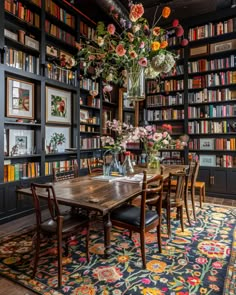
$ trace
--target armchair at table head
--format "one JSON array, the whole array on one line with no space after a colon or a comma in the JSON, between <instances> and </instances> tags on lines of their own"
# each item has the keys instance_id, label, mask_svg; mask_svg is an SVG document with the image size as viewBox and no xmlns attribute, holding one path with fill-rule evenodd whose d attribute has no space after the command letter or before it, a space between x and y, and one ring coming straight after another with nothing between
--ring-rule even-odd
<instances>
[{"instance_id":1,"label":"armchair at table head","mask_svg":"<svg viewBox=\"0 0 236 295\"><path fill-rule=\"evenodd\" d=\"M145 241L145 233L156 227L157 235L159 250L161 253L161 215L162 201L163 179L162 175L154 175L151 179L147 179L147 173L145 170L143 173L142 191L141 198L141 206L137 206L130 204L124 204L114 210L111 214L111 221L113 225L123 228L129 229L131 233L134 231L140 233L141 247L141 251L142 257L143 267L146 268ZM147 202L148 196L152 200L156 210L149 210L147 207ZM151 185L154 184L154 186Z\"/></svg>"},{"instance_id":2,"label":"armchair at table head","mask_svg":"<svg viewBox=\"0 0 236 295\"><path fill-rule=\"evenodd\" d=\"M174 165L182 165L184 164L184 160L181 156L181 158L175 157L167 157L169 158L164 158L161 160L161 164Z\"/></svg>"},{"instance_id":3,"label":"armchair at table head","mask_svg":"<svg viewBox=\"0 0 236 295\"><path fill-rule=\"evenodd\" d=\"M103 174L103 170L104 160L100 159L95 159L95 160L88 158L87 160L88 174L92 176L92 175L94 176L95 175L99 175Z\"/></svg>"},{"instance_id":4,"label":"armchair at table head","mask_svg":"<svg viewBox=\"0 0 236 295\"><path fill-rule=\"evenodd\" d=\"M72 214L64 215L61 214L56 195L54 190L53 185L31 183L31 188L33 196L35 210L36 216L36 230L34 263L32 277L34 277L36 273L39 259L40 243L42 234L50 237L55 236L57 241L57 249L58 271L58 286L60 289L62 282L62 240L65 239L67 240L65 252L67 255L68 251L68 240L72 235L77 234L80 228L86 227L87 231L86 238L86 249L87 261L89 261L89 250L88 250L90 223L89 218L85 215L70 215ZM49 214L49 218L43 218L39 200L39 196L42 194L46 197L48 206Z\"/></svg>"},{"instance_id":5,"label":"armchair at table head","mask_svg":"<svg viewBox=\"0 0 236 295\"><path fill-rule=\"evenodd\" d=\"M53 181L56 182L71 179L78 177L79 173L78 166L76 162L75 162L71 164L72 165L57 167L53 167Z\"/></svg>"}]
</instances>

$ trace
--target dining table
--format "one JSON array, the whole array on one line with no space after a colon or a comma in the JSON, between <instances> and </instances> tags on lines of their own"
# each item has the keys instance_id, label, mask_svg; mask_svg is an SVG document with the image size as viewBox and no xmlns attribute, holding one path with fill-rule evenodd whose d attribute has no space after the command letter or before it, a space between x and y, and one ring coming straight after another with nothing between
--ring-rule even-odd
<instances>
[{"instance_id":1,"label":"dining table","mask_svg":"<svg viewBox=\"0 0 236 295\"><path fill-rule=\"evenodd\" d=\"M160 170L152 169L145 169L142 167L135 167L135 174L127 177L103 177L103 175L97 176L89 176L89 175L77 177L73 179L58 182L54 182L53 185L56 195L59 204L85 209L89 211L94 211L98 212L102 215L104 231L104 255L107 259L111 252L111 246L110 239L112 224L110 218L110 214L112 210L124 203L129 201L142 194L142 174L143 170L147 170L148 177L151 177L156 174L160 174ZM170 173L174 173L182 171L186 168L186 165L165 165L162 170L163 179L168 179ZM17 192L24 195L28 195L32 196L31 188L21 188L17 190ZM38 190L38 196L43 199L47 198L46 190Z\"/></svg>"}]
</instances>

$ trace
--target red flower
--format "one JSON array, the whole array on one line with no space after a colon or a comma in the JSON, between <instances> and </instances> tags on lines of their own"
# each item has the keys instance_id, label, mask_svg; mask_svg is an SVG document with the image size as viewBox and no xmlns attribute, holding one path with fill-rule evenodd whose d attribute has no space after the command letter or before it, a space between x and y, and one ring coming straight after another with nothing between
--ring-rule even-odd
<instances>
[{"instance_id":1,"label":"red flower","mask_svg":"<svg viewBox=\"0 0 236 295\"><path fill-rule=\"evenodd\" d=\"M65 111L65 101L63 100L59 103L58 107L58 111L62 113Z\"/></svg>"}]
</instances>

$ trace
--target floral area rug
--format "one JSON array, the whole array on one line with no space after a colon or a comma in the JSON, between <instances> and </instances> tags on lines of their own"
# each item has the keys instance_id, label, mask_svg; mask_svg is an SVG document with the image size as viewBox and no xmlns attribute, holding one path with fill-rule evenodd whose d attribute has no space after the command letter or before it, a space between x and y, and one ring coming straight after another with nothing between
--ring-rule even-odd
<instances>
[{"instance_id":1,"label":"floral area rug","mask_svg":"<svg viewBox=\"0 0 236 295\"><path fill-rule=\"evenodd\" d=\"M30 276L32 268L31 263L33 252L32 241L33 231L25 232L9 239L3 239L0 245L0 274L40 294L49 295L96 295L135 295L167 295L232 294L232 281L235 277L231 263L235 263L235 243L232 249L235 232L234 229L236 218L233 212L236 208L209 205L205 204L203 209L198 209L197 216L197 221L193 223L191 227L186 224L185 231L181 233L179 221L172 216L172 237L168 239L165 226L163 226L163 249L162 254L158 253L156 233L152 232L146 235L146 246L147 270L142 269L142 263L140 249L139 235L134 233L131 241L127 230L113 230L111 239L112 245L112 253L109 259L103 259L103 244L102 225L93 229L90 236L90 245L91 261L87 263L85 255L85 245L84 232L80 235L71 239L69 256L63 258L63 285L62 289L57 289L57 273L56 250L55 244L44 241L41 246L41 256L36 277L32 280Z\"/></svg>"}]
</instances>

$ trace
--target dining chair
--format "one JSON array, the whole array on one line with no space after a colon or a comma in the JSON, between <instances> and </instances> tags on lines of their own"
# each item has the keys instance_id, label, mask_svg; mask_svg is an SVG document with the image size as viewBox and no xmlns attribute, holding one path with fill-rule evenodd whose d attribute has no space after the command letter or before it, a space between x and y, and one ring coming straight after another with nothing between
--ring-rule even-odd
<instances>
[{"instance_id":1,"label":"dining chair","mask_svg":"<svg viewBox=\"0 0 236 295\"><path fill-rule=\"evenodd\" d=\"M104 161L101 159L94 159L96 160L89 158L87 160L88 174L92 176L99 175L103 174L103 167Z\"/></svg>"},{"instance_id":2,"label":"dining chair","mask_svg":"<svg viewBox=\"0 0 236 295\"><path fill-rule=\"evenodd\" d=\"M177 217L180 217L180 219L182 231L184 231L183 210L183 208L185 204L185 189L186 173L184 172L180 172L178 173L170 173L168 180L168 190L163 193L163 198L162 207L167 210L166 211L167 229L167 233L170 238L171 234L171 208L177 208ZM173 180L177 183L174 187L172 184ZM189 220L189 216L187 215L188 216L188 220Z\"/></svg>"},{"instance_id":3,"label":"dining chair","mask_svg":"<svg viewBox=\"0 0 236 295\"><path fill-rule=\"evenodd\" d=\"M154 175L151 179L147 179L147 173L145 170L143 173L142 191L141 198L141 205L139 206L134 205L126 203L117 208L112 211L111 216L111 221L113 226L117 226L121 228L125 228L130 230L130 236L132 239L132 231L138 232L140 234L141 250L143 268L146 268L145 240L145 233L150 231L151 229L156 228L157 232L157 236L159 252L163 251L162 250L161 243L161 222L162 214L161 216L162 202L163 179L162 175ZM152 210L148 209L146 202L148 196L155 201L155 206L156 210ZM158 185L152 186L150 185L159 183Z\"/></svg>"},{"instance_id":4,"label":"dining chair","mask_svg":"<svg viewBox=\"0 0 236 295\"><path fill-rule=\"evenodd\" d=\"M79 172L78 166L76 162L74 162L74 163L68 166L55 167L54 166L52 171L53 173L53 182L63 181L65 180L72 179L78 177L78 170Z\"/></svg>"},{"instance_id":5,"label":"dining chair","mask_svg":"<svg viewBox=\"0 0 236 295\"><path fill-rule=\"evenodd\" d=\"M166 157L168 158L164 158L161 160L161 164L176 165L182 165L184 164L184 160L181 156L181 158L175 157Z\"/></svg>"},{"instance_id":6,"label":"dining chair","mask_svg":"<svg viewBox=\"0 0 236 295\"><path fill-rule=\"evenodd\" d=\"M40 245L41 239L41 235L49 237L56 237L57 243L57 250L58 272L58 287L60 288L62 284L62 240L66 239L65 249L65 253L67 256L69 251L68 244L69 238L74 234L78 234L80 228L84 227L87 229L86 238L86 253L88 263L89 261L89 250L88 246L89 242L90 220L86 215L79 215L77 214L73 215L69 214L64 216L60 211L53 185L40 184L32 183L31 188L33 196L35 210L36 216L36 232L35 251L32 277L35 277L37 269L39 258ZM47 198L48 209L50 214L49 218L45 220L42 215L39 198L39 192L46 194Z\"/></svg>"}]
</instances>

